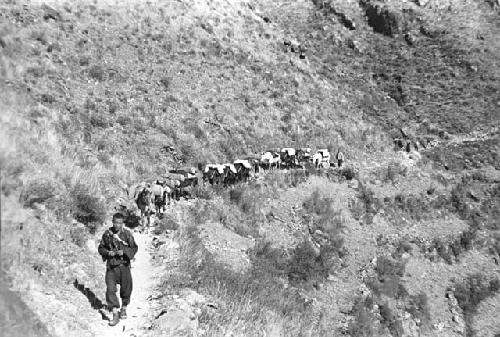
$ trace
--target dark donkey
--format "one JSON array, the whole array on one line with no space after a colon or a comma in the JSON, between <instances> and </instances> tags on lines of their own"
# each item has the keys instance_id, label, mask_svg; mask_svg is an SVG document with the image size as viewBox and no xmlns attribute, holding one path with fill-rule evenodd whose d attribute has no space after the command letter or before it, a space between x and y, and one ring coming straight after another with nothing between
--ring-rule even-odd
<instances>
[{"instance_id":1,"label":"dark donkey","mask_svg":"<svg viewBox=\"0 0 500 337\"><path fill-rule=\"evenodd\" d=\"M151 212L150 208L151 202L151 198L152 194L150 189L146 188L144 188L139 194L136 200L136 203L141 212L141 220L144 225L144 219L148 220L147 221L147 224L149 227L150 223L150 218Z\"/></svg>"}]
</instances>

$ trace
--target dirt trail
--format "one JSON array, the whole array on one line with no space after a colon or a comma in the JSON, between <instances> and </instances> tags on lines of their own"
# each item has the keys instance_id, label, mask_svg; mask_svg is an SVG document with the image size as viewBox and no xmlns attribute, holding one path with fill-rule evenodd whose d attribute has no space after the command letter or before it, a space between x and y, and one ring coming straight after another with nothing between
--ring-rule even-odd
<instances>
[{"instance_id":1,"label":"dirt trail","mask_svg":"<svg viewBox=\"0 0 500 337\"><path fill-rule=\"evenodd\" d=\"M130 304L127 311L128 318L120 321L118 325L114 327L108 326L108 321L104 320L96 320L96 324L93 325L93 332L96 337L112 337L119 336L136 337L145 335L150 324L151 307L151 303L148 299L152 293L158 280L157 279L159 274L157 268L152 264L150 251L152 238L150 235L141 233L134 233L135 239L139 247L135 260L132 264L133 291Z\"/></svg>"}]
</instances>

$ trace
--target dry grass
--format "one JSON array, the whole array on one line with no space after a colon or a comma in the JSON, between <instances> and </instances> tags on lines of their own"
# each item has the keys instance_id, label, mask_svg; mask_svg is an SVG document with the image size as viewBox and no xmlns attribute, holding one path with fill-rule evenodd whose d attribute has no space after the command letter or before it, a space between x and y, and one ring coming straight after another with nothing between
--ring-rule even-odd
<instances>
[{"instance_id":1,"label":"dry grass","mask_svg":"<svg viewBox=\"0 0 500 337\"><path fill-rule=\"evenodd\" d=\"M267 333L271 330L276 330L283 334L299 335L308 330L320 335L325 332L319 329L310 318L317 314L316 309L308 299L303 297L298 289L286 286L286 271L289 263L286 252L280 249L272 248L269 244L264 242L258 245L249 254L253 266L243 274L237 274L214 260L210 253L204 248L196 227L187 227L182 230L181 235L185 236L183 240L181 266L188 278L181 280L176 284L169 280L164 281L169 291L188 286L217 301L217 310L206 308L199 319L205 336L219 336L230 331L237 335L247 335L252 336Z\"/></svg>"},{"instance_id":2,"label":"dry grass","mask_svg":"<svg viewBox=\"0 0 500 337\"><path fill-rule=\"evenodd\" d=\"M209 2L120 3L111 10L106 3L53 5L66 20L46 19L37 3L26 8L10 1L0 2L5 21L0 24L0 92L0 170L3 195L19 201L38 216L49 218L39 229L30 223L30 239L19 245L20 226L26 219L14 219L2 235L10 250L2 256L2 268L23 270L66 280L75 274L67 268L68 261L83 259L70 254L57 261L49 248L63 236L62 250L76 252L106 218L106 207L123 192L122 185L161 174L171 167L230 161L271 147L343 148L351 165L340 172L323 173L332 181L360 180L358 200L350 206L354 218L369 225L382 207L417 222L425 211L447 210L470 222L471 230L448 242L435 241L434 246L447 261L459 256L475 245L474 227L482 221L490 232L488 248L499 256L499 237L492 234L498 227L498 188L485 188L493 182L484 182L485 198L467 185L452 187L441 200L430 202L423 196L401 194L384 205L353 168L365 157L392 148L392 139L401 127L409 127L411 136L432 135L449 142L451 134L488 130L497 123L498 61L495 16L479 7L453 1L460 14L455 17L445 9L422 10L424 20L415 45L409 46L402 38L381 36L367 27L357 3L335 1L321 9L308 2L257 1L233 4L218 0ZM259 228L268 214L261 214L266 198L278 196L281 191L302 186L317 170L269 173L261 185L237 186L230 192L200 186L194 193L200 200L185 215L193 225L182 229L184 269L189 276L176 286L191 286L222 301L217 312L205 311L200 321L208 336L220 336L230 331L242 335L326 335L329 331L317 323L320 309L299 292L309 282L322 281L345 251L341 234L345 221L326 198L314 194L304 205L305 220L324 234L325 242L319 256L304 242L288 252L264 242L249 254L253 267L241 276L214 261L198 240L196 225L216 221L244 236L260 237ZM427 157L452 171L498 163L494 138L431 151ZM410 297L402 288L399 262L381 259L372 290L403 302L414 317L427 318L425 297ZM356 301L351 335L371 335L374 331L373 302ZM405 167L376 158L382 169L379 180L395 185L408 178ZM382 326L393 334L400 334L394 306L384 306ZM308 48L305 59L283 50L283 40L292 38ZM356 30L346 30L328 8L343 10L357 23ZM164 219L158 229L175 229L179 219ZM87 224L87 229L68 227L71 217ZM91 280L95 261L84 260ZM447 26L467 28L450 31ZM398 4L388 1L391 11ZM10 206L20 208L16 200Z\"/></svg>"},{"instance_id":3,"label":"dry grass","mask_svg":"<svg viewBox=\"0 0 500 337\"><path fill-rule=\"evenodd\" d=\"M466 336L471 337L475 336L472 324L473 318L480 303L482 301L489 297L495 296L495 294L500 290L500 283L498 279L487 280L484 276L475 274L468 277L461 283L457 283L454 285L453 292L459 304L463 311L466 324Z\"/></svg>"}]
</instances>

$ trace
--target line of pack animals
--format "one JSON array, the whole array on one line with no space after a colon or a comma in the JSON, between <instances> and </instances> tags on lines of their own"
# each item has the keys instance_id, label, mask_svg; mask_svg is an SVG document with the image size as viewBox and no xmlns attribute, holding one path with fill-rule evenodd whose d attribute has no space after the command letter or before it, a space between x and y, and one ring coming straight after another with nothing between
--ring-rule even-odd
<instances>
[{"instance_id":1,"label":"line of pack animals","mask_svg":"<svg viewBox=\"0 0 500 337\"><path fill-rule=\"evenodd\" d=\"M312 154L311 149L307 148L296 149L292 148L284 148L280 150L270 150L263 153L260 157L249 157L237 160L233 163L219 164L207 164L202 171L194 168L184 169L174 169L158 178L143 182L132 187L129 193L129 197L134 199L144 216L154 203L156 213L160 215L165 209L166 205L170 204L173 199L178 200L182 197L189 197L191 190L203 182L209 184L226 186L241 182L248 181L252 175L262 170L285 169L303 169L307 167L322 168L328 168L332 165L330 152L326 149L321 149ZM336 166L341 167L344 161L344 154L339 151L336 155Z\"/></svg>"}]
</instances>

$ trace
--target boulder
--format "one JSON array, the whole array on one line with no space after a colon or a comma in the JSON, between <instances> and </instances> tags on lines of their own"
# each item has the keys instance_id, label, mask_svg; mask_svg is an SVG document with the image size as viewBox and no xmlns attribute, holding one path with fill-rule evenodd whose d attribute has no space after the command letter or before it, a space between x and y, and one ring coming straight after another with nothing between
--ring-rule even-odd
<instances>
[{"instance_id":1,"label":"boulder","mask_svg":"<svg viewBox=\"0 0 500 337\"><path fill-rule=\"evenodd\" d=\"M97 253L98 252L97 248L96 243L93 239L88 239L86 242L86 246L89 251L93 253Z\"/></svg>"},{"instance_id":2,"label":"boulder","mask_svg":"<svg viewBox=\"0 0 500 337\"><path fill-rule=\"evenodd\" d=\"M43 14L43 19L47 21L47 20L52 19L56 21L62 20L62 16L61 15L58 11L51 7L45 4L43 4L42 7L44 13Z\"/></svg>"},{"instance_id":3,"label":"boulder","mask_svg":"<svg viewBox=\"0 0 500 337\"><path fill-rule=\"evenodd\" d=\"M185 300L189 305L193 306L204 305L206 302L206 298L202 295L193 290L189 290L191 289L185 291L184 296Z\"/></svg>"},{"instance_id":4,"label":"boulder","mask_svg":"<svg viewBox=\"0 0 500 337\"><path fill-rule=\"evenodd\" d=\"M359 181L355 179L353 179L348 182L348 186L353 189L358 189L359 187Z\"/></svg>"},{"instance_id":5,"label":"boulder","mask_svg":"<svg viewBox=\"0 0 500 337\"><path fill-rule=\"evenodd\" d=\"M195 319L193 319L193 315L182 310L176 309L167 312L156 319L153 324L153 329L159 331L164 334L174 336L185 334L183 335L188 335L192 332L196 331L198 327L198 321Z\"/></svg>"}]
</instances>

